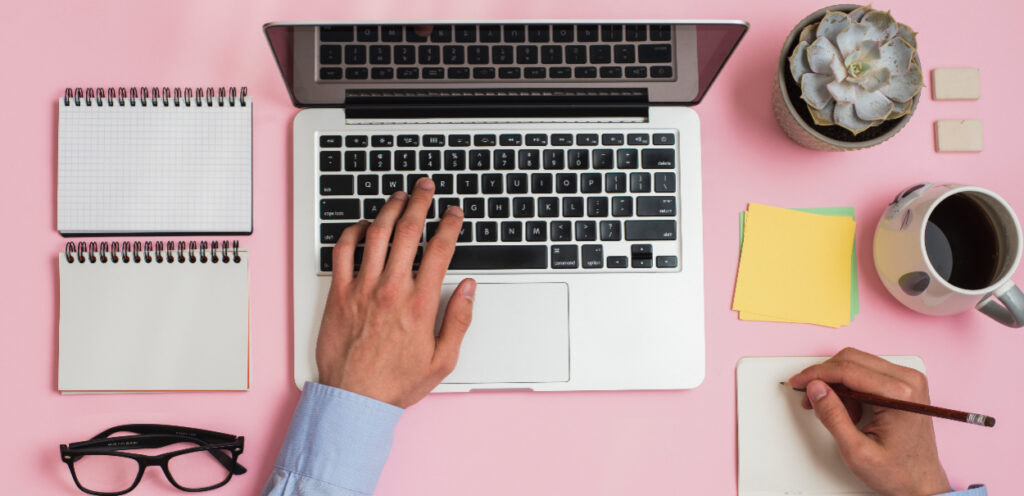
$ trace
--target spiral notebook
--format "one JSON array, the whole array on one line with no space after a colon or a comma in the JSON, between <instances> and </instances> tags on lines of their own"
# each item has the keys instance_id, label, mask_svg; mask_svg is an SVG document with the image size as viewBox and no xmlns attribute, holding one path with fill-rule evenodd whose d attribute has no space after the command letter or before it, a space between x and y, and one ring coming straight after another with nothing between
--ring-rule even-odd
<instances>
[{"instance_id":1,"label":"spiral notebook","mask_svg":"<svg viewBox=\"0 0 1024 496\"><path fill-rule=\"evenodd\" d=\"M191 233L212 234L250 234L252 230L252 102L246 95L246 89L196 89L92 89L68 89L59 103L58 154L58 200L57 229L62 235Z\"/></svg>"},{"instance_id":2,"label":"spiral notebook","mask_svg":"<svg viewBox=\"0 0 1024 496\"><path fill-rule=\"evenodd\" d=\"M249 319L248 252L239 248L238 243L197 241L143 242L69 243L59 257L60 294L58 390L67 392L179 391L204 390L247 390L249 386Z\"/></svg>"}]
</instances>

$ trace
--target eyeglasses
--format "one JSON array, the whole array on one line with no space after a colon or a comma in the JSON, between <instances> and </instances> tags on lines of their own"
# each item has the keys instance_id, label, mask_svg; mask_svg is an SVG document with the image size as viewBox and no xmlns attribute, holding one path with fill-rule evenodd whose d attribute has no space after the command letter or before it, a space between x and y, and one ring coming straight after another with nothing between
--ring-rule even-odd
<instances>
[{"instance_id":1,"label":"eyeglasses","mask_svg":"<svg viewBox=\"0 0 1024 496\"><path fill-rule=\"evenodd\" d=\"M223 486L235 475L245 474L246 469L236 462L244 447L244 437L179 426L147 424L133 424L113 427L102 432L89 440L60 446L61 460L67 464L78 488L86 493L103 496L117 496L130 492L139 484L146 468L150 466L159 466L171 484L181 490L191 492L207 491ZM181 444L181 449L153 455L124 452L124 450L145 450L170 447ZM110 436L114 433L130 433L135 435Z\"/></svg>"}]
</instances>

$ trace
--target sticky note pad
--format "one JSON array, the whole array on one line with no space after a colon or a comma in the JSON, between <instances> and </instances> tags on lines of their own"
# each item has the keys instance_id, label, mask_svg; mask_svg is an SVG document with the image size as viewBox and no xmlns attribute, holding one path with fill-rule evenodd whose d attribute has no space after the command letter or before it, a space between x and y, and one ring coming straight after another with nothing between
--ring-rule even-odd
<instances>
[{"instance_id":1,"label":"sticky note pad","mask_svg":"<svg viewBox=\"0 0 1024 496\"><path fill-rule=\"evenodd\" d=\"M851 251L851 284L850 307L850 321L859 313L859 287L857 273L856 242ZM823 207L819 208L797 208L793 210L821 215L842 216L854 219L855 212L853 207ZM739 311L739 320L757 321L786 322L786 320L767 315ZM740 246L742 251L744 236L746 212L740 212Z\"/></svg>"},{"instance_id":2,"label":"sticky note pad","mask_svg":"<svg viewBox=\"0 0 1024 496\"><path fill-rule=\"evenodd\" d=\"M833 327L848 325L850 321L850 301L851 281L850 260L854 239L855 221L847 217L825 216L750 203L746 216L745 238L741 255L733 304L734 310L772 316L786 321L811 323Z\"/></svg>"},{"instance_id":3,"label":"sticky note pad","mask_svg":"<svg viewBox=\"0 0 1024 496\"><path fill-rule=\"evenodd\" d=\"M936 152L979 152L983 150L983 137L982 120L940 120L935 122Z\"/></svg>"},{"instance_id":4,"label":"sticky note pad","mask_svg":"<svg viewBox=\"0 0 1024 496\"><path fill-rule=\"evenodd\" d=\"M980 76L978 68L937 68L932 70L932 84L933 100L974 100L980 98Z\"/></svg>"}]
</instances>

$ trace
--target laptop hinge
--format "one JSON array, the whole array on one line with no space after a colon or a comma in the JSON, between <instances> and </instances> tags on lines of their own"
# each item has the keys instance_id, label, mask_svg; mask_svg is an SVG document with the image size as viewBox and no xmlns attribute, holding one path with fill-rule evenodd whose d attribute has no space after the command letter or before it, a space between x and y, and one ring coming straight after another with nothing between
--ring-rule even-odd
<instances>
[{"instance_id":1,"label":"laptop hinge","mask_svg":"<svg viewBox=\"0 0 1024 496\"><path fill-rule=\"evenodd\" d=\"M390 89L386 90L350 90L346 92L346 114L348 118L364 119L455 118L644 118L648 118L648 102L646 89L593 89L589 90L545 89L531 89L527 90L501 89L462 90L450 89L409 90Z\"/></svg>"}]
</instances>

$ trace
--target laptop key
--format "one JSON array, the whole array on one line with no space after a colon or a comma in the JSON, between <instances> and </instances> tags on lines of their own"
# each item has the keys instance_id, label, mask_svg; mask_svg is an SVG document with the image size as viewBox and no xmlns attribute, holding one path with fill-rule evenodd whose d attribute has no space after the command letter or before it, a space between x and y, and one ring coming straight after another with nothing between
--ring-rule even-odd
<instances>
[{"instance_id":1,"label":"laptop key","mask_svg":"<svg viewBox=\"0 0 1024 496\"><path fill-rule=\"evenodd\" d=\"M364 67L348 67L345 71L345 78L355 80L360 80L367 79L368 75L368 69Z\"/></svg>"},{"instance_id":2,"label":"laptop key","mask_svg":"<svg viewBox=\"0 0 1024 496\"><path fill-rule=\"evenodd\" d=\"M340 64L342 60L342 53L340 45L321 45L320 50L320 64Z\"/></svg>"},{"instance_id":3,"label":"laptop key","mask_svg":"<svg viewBox=\"0 0 1024 496\"><path fill-rule=\"evenodd\" d=\"M585 79L591 79L597 77L597 68L589 66L585 66L581 67L575 67L574 72L576 78Z\"/></svg>"},{"instance_id":4,"label":"laptop key","mask_svg":"<svg viewBox=\"0 0 1024 496\"><path fill-rule=\"evenodd\" d=\"M632 268L648 268L652 267L653 257L653 249L651 244L635 244L631 246L631 250Z\"/></svg>"},{"instance_id":5,"label":"laptop key","mask_svg":"<svg viewBox=\"0 0 1024 496\"><path fill-rule=\"evenodd\" d=\"M543 159L544 169L565 169L564 155L564 151L559 149L548 149L543 151Z\"/></svg>"},{"instance_id":6,"label":"laptop key","mask_svg":"<svg viewBox=\"0 0 1024 496\"><path fill-rule=\"evenodd\" d=\"M415 56L415 51L416 47L412 45L396 45L394 48L394 63L398 65L411 65L416 63Z\"/></svg>"},{"instance_id":7,"label":"laptop key","mask_svg":"<svg viewBox=\"0 0 1024 496\"><path fill-rule=\"evenodd\" d=\"M489 54L488 47L484 45L472 45L467 48L467 57L468 63L477 65L486 64L489 62Z\"/></svg>"},{"instance_id":8,"label":"laptop key","mask_svg":"<svg viewBox=\"0 0 1024 496\"><path fill-rule=\"evenodd\" d=\"M521 222L517 221L506 221L501 223L501 242L521 242L523 239L523 227Z\"/></svg>"},{"instance_id":9,"label":"laptop key","mask_svg":"<svg viewBox=\"0 0 1024 496\"><path fill-rule=\"evenodd\" d=\"M386 26L381 26L381 40L387 42L398 42L402 41L403 28L401 26L393 25Z\"/></svg>"},{"instance_id":10,"label":"laptop key","mask_svg":"<svg viewBox=\"0 0 1024 496\"><path fill-rule=\"evenodd\" d=\"M627 137L627 144L632 145L649 145L650 136L647 134L628 134Z\"/></svg>"},{"instance_id":11,"label":"laptop key","mask_svg":"<svg viewBox=\"0 0 1024 496\"><path fill-rule=\"evenodd\" d=\"M577 28L577 41L584 42L589 42L598 41L599 30L597 25L579 25Z\"/></svg>"},{"instance_id":12,"label":"laptop key","mask_svg":"<svg viewBox=\"0 0 1024 496\"><path fill-rule=\"evenodd\" d=\"M481 189L483 193L488 195L501 194L503 193L504 180L502 174L483 174L480 179L481 181Z\"/></svg>"},{"instance_id":13,"label":"laptop key","mask_svg":"<svg viewBox=\"0 0 1024 496\"><path fill-rule=\"evenodd\" d=\"M370 152L370 158L369 169L375 171L389 171L391 168L391 152L384 150L375 150Z\"/></svg>"},{"instance_id":14,"label":"laptop key","mask_svg":"<svg viewBox=\"0 0 1024 496\"><path fill-rule=\"evenodd\" d=\"M451 42L453 33L452 26L448 25L434 25L430 35L430 40L434 42L443 43Z\"/></svg>"},{"instance_id":15,"label":"laptop key","mask_svg":"<svg viewBox=\"0 0 1024 496\"><path fill-rule=\"evenodd\" d=\"M476 25L462 25L456 27L454 33L456 42L476 42L477 36Z\"/></svg>"},{"instance_id":16,"label":"laptop key","mask_svg":"<svg viewBox=\"0 0 1024 496\"><path fill-rule=\"evenodd\" d=\"M522 142L522 135L518 134L503 134L499 137L501 146L520 146Z\"/></svg>"},{"instance_id":17,"label":"laptop key","mask_svg":"<svg viewBox=\"0 0 1024 496\"><path fill-rule=\"evenodd\" d=\"M320 202L320 218L324 220L341 219L360 219L360 214L359 210L360 204L359 199L322 199Z\"/></svg>"},{"instance_id":18,"label":"laptop key","mask_svg":"<svg viewBox=\"0 0 1024 496\"><path fill-rule=\"evenodd\" d=\"M631 66L626 68L625 74L627 78L647 78L647 68L644 66Z\"/></svg>"},{"instance_id":19,"label":"laptop key","mask_svg":"<svg viewBox=\"0 0 1024 496\"><path fill-rule=\"evenodd\" d=\"M371 75L372 79L394 79L394 72L393 68L387 67L376 67L371 70Z\"/></svg>"},{"instance_id":20,"label":"laptop key","mask_svg":"<svg viewBox=\"0 0 1024 496\"><path fill-rule=\"evenodd\" d=\"M320 224L321 242L324 243L336 243L340 237L341 233L348 227L354 225L354 223L344 223L326 222Z\"/></svg>"},{"instance_id":21,"label":"laptop key","mask_svg":"<svg viewBox=\"0 0 1024 496\"><path fill-rule=\"evenodd\" d=\"M638 46L637 52L639 63L665 63L671 61L672 44L644 44Z\"/></svg>"},{"instance_id":22,"label":"laptop key","mask_svg":"<svg viewBox=\"0 0 1024 496\"><path fill-rule=\"evenodd\" d=\"M592 134L589 133L585 134L578 134L576 138L577 144L581 146L595 146L599 144L599 139L597 134Z\"/></svg>"},{"instance_id":23,"label":"laptop key","mask_svg":"<svg viewBox=\"0 0 1024 496\"><path fill-rule=\"evenodd\" d=\"M402 190L403 182L403 176L396 174L388 174L382 176L382 194L386 195L390 195L397 191Z\"/></svg>"},{"instance_id":24,"label":"laptop key","mask_svg":"<svg viewBox=\"0 0 1024 496\"><path fill-rule=\"evenodd\" d=\"M406 41L411 42L422 42L427 41L427 36L422 35L415 30L416 26L407 26L405 30L406 32Z\"/></svg>"},{"instance_id":25,"label":"laptop key","mask_svg":"<svg viewBox=\"0 0 1024 496\"><path fill-rule=\"evenodd\" d=\"M515 150L499 149L494 151L494 170L510 170L515 168Z\"/></svg>"},{"instance_id":26,"label":"laptop key","mask_svg":"<svg viewBox=\"0 0 1024 496\"><path fill-rule=\"evenodd\" d=\"M528 175L521 173L506 174L506 189L509 194L523 194L527 193L528 181Z\"/></svg>"},{"instance_id":27,"label":"laptop key","mask_svg":"<svg viewBox=\"0 0 1024 496\"><path fill-rule=\"evenodd\" d=\"M520 43L525 41L526 37L526 26L521 24L516 25L506 25L503 27L504 39L505 43Z\"/></svg>"},{"instance_id":28,"label":"laptop key","mask_svg":"<svg viewBox=\"0 0 1024 496\"><path fill-rule=\"evenodd\" d=\"M468 79L470 76L470 72L469 68L465 67L448 67L448 79ZM424 69L425 76L426 78L426 69Z\"/></svg>"},{"instance_id":29,"label":"laptop key","mask_svg":"<svg viewBox=\"0 0 1024 496\"><path fill-rule=\"evenodd\" d=\"M600 239L603 241L617 241L621 240L621 222L613 220L614 221L600 221Z\"/></svg>"},{"instance_id":30,"label":"laptop key","mask_svg":"<svg viewBox=\"0 0 1024 496\"><path fill-rule=\"evenodd\" d=\"M436 45L422 45L418 47L419 64L431 65L438 64L441 62L440 48Z\"/></svg>"},{"instance_id":31,"label":"laptop key","mask_svg":"<svg viewBox=\"0 0 1024 496\"><path fill-rule=\"evenodd\" d=\"M331 80L342 79L344 73L342 69L338 67L322 67L320 70L320 78L324 80Z\"/></svg>"},{"instance_id":32,"label":"laptop key","mask_svg":"<svg viewBox=\"0 0 1024 496\"><path fill-rule=\"evenodd\" d=\"M575 269L579 267L578 252L578 246L574 245L553 245L551 248L551 267L554 269Z\"/></svg>"},{"instance_id":33,"label":"laptop key","mask_svg":"<svg viewBox=\"0 0 1024 496\"><path fill-rule=\"evenodd\" d=\"M672 77L672 66L651 66L651 76L655 78L668 78Z\"/></svg>"},{"instance_id":34,"label":"laptop key","mask_svg":"<svg viewBox=\"0 0 1024 496\"><path fill-rule=\"evenodd\" d=\"M363 135L350 135L345 137L345 146L350 148L359 147L364 147L368 146L368 140L367 136Z\"/></svg>"},{"instance_id":35,"label":"laptop key","mask_svg":"<svg viewBox=\"0 0 1024 496\"><path fill-rule=\"evenodd\" d=\"M570 78L572 74L570 67L552 67L549 72L551 78Z\"/></svg>"},{"instance_id":36,"label":"laptop key","mask_svg":"<svg viewBox=\"0 0 1024 496\"><path fill-rule=\"evenodd\" d=\"M546 269L548 265L546 246L538 245L509 245L469 246L461 245L456 248L449 266L449 270L477 270L500 269Z\"/></svg>"},{"instance_id":37,"label":"laptop key","mask_svg":"<svg viewBox=\"0 0 1024 496\"><path fill-rule=\"evenodd\" d=\"M366 55L367 53L367 49L365 45L346 45L344 50L345 54L345 65L361 65L366 63L367 59Z\"/></svg>"},{"instance_id":38,"label":"laptop key","mask_svg":"<svg viewBox=\"0 0 1024 496\"><path fill-rule=\"evenodd\" d=\"M613 168L613 154L611 149L595 149L593 152L593 169L609 169Z\"/></svg>"},{"instance_id":39,"label":"laptop key","mask_svg":"<svg viewBox=\"0 0 1024 496\"><path fill-rule=\"evenodd\" d=\"M513 199L512 205L513 215L518 218L529 218L534 216L534 200L530 197L517 197Z\"/></svg>"},{"instance_id":40,"label":"laptop key","mask_svg":"<svg viewBox=\"0 0 1024 496\"><path fill-rule=\"evenodd\" d=\"M575 194L577 191L577 175L574 173L558 173L555 180L556 192L562 194Z\"/></svg>"},{"instance_id":41,"label":"laptop key","mask_svg":"<svg viewBox=\"0 0 1024 496\"><path fill-rule=\"evenodd\" d=\"M471 140L470 135L466 134L457 134L448 136L449 146L461 147L465 147L470 145Z\"/></svg>"},{"instance_id":42,"label":"laptop key","mask_svg":"<svg viewBox=\"0 0 1024 496\"><path fill-rule=\"evenodd\" d=\"M544 64L558 64L562 63L562 49L560 45L545 45L540 48L541 58L541 62Z\"/></svg>"},{"instance_id":43,"label":"laptop key","mask_svg":"<svg viewBox=\"0 0 1024 496\"><path fill-rule=\"evenodd\" d=\"M514 51L512 46L502 45L497 45L492 47L492 63L499 65L514 64Z\"/></svg>"},{"instance_id":44,"label":"laptop key","mask_svg":"<svg viewBox=\"0 0 1024 496\"><path fill-rule=\"evenodd\" d=\"M469 170L490 170L490 153L486 150L471 150L469 157Z\"/></svg>"},{"instance_id":45,"label":"laptop key","mask_svg":"<svg viewBox=\"0 0 1024 496\"><path fill-rule=\"evenodd\" d=\"M550 224L550 235L551 241L571 241L572 237L572 226L570 221L552 221Z\"/></svg>"},{"instance_id":46,"label":"laptop key","mask_svg":"<svg viewBox=\"0 0 1024 496\"><path fill-rule=\"evenodd\" d=\"M364 208L363 217L366 219L375 219L377 216L381 208L383 208L385 201L384 199L365 199L364 202Z\"/></svg>"},{"instance_id":47,"label":"laptop key","mask_svg":"<svg viewBox=\"0 0 1024 496\"><path fill-rule=\"evenodd\" d=\"M503 67L499 69L498 73L500 79L519 79L521 76L521 68L515 67Z\"/></svg>"},{"instance_id":48,"label":"laptop key","mask_svg":"<svg viewBox=\"0 0 1024 496\"><path fill-rule=\"evenodd\" d=\"M365 171L367 167L366 160L366 151L346 151L344 154L344 167L346 171Z\"/></svg>"},{"instance_id":49,"label":"laptop key","mask_svg":"<svg viewBox=\"0 0 1024 496\"><path fill-rule=\"evenodd\" d=\"M576 241L595 241L597 236L596 229L596 221L575 221L575 237Z\"/></svg>"},{"instance_id":50,"label":"laptop key","mask_svg":"<svg viewBox=\"0 0 1024 496\"><path fill-rule=\"evenodd\" d=\"M550 27L547 25L531 25L527 27L529 42L548 42L550 39Z\"/></svg>"},{"instance_id":51,"label":"laptop key","mask_svg":"<svg viewBox=\"0 0 1024 496\"><path fill-rule=\"evenodd\" d=\"M606 64L611 63L611 45L593 45L589 47L590 57L590 62L593 64Z\"/></svg>"},{"instance_id":52,"label":"laptop key","mask_svg":"<svg viewBox=\"0 0 1024 496\"><path fill-rule=\"evenodd\" d=\"M454 190L454 176L451 174L433 174L431 178L435 185L435 195L444 195L453 194Z\"/></svg>"},{"instance_id":53,"label":"laptop key","mask_svg":"<svg viewBox=\"0 0 1024 496\"><path fill-rule=\"evenodd\" d=\"M320 193L325 196L332 195L350 195L354 194L354 181L352 175L325 175L320 175Z\"/></svg>"},{"instance_id":54,"label":"laptop key","mask_svg":"<svg viewBox=\"0 0 1024 496\"><path fill-rule=\"evenodd\" d=\"M622 41L622 25L614 24L616 25L602 25L601 30L602 37L602 41L611 42Z\"/></svg>"},{"instance_id":55,"label":"laptop key","mask_svg":"<svg viewBox=\"0 0 1024 496\"><path fill-rule=\"evenodd\" d=\"M630 193L649 193L651 190L651 178L650 173L644 172L636 172L630 174Z\"/></svg>"},{"instance_id":56,"label":"laptop key","mask_svg":"<svg viewBox=\"0 0 1024 496\"><path fill-rule=\"evenodd\" d=\"M604 66L600 68L599 73L601 78L615 79L616 78L622 78L622 68L620 67Z\"/></svg>"},{"instance_id":57,"label":"laptop key","mask_svg":"<svg viewBox=\"0 0 1024 496\"><path fill-rule=\"evenodd\" d=\"M674 217L676 214L676 202L674 196L641 196L636 199L636 205L637 215L641 217L658 216L663 216Z\"/></svg>"},{"instance_id":58,"label":"laptop key","mask_svg":"<svg viewBox=\"0 0 1024 496\"><path fill-rule=\"evenodd\" d=\"M546 78L546 68L542 67L527 67L524 71L524 77L528 79L541 79Z\"/></svg>"},{"instance_id":59,"label":"laptop key","mask_svg":"<svg viewBox=\"0 0 1024 496\"><path fill-rule=\"evenodd\" d=\"M531 192L535 194L548 194L552 192L553 182L551 173L537 173L531 175Z\"/></svg>"},{"instance_id":60,"label":"laptop key","mask_svg":"<svg viewBox=\"0 0 1024 496\"><path fill-rule=\"evenodd\" d=\"M423 135L423 146L428 147L444 147L446 140L445 135L437 134L433 134L429 135Z\"/></svg>"},{"instance_id":61,"label":"laptop key","mask_svg":"<svg viewBox=\"0 0 1024 496\"><path fill-rule=\"evenodd\" d=\"M625 41L647 41L647 25L627 25L625 28Z\"/></svg>"},{"instance_id":62,"label":"laptop key","mask_svg":"<svg viewBox=\"0 0 1024 496\"><path fill-rule=\"evenodd\" d=\"M676 240L676 220L630 220L625 222L625 239L629 241L640 240Z\"/></svg>"},{"instance_id":63,"label":"laptop key","mask_svg":"<svg viewBox=\"0 0 1024 496\"><path fill-rule=\"evenodd\" d=\"M531 221L526 223L526 240L529 242L543 242L547 241L547 231L546 222L542 221Z\"/></svg>"},{"instance_id":64,"label":"laptop key","mask_svg":"<svg viewBox=\"0 0 1024 496\"><path fill-rule=\"evenodd\" d=\"M632 198L627 196L617 196L612 198L612 215L616 217L631 217L633 213L633 209Z\"/></svg>"},{"instance_id":65,"label":"laptop key","mask_svg":"<svg viewBox=\"0 0 1024 496\"><path fill-rule=\"evenodd\" d=\"M605 177L605 193L622 193L626 192L626 173L608 173Z\"/></svg>"},{"instance_id":66,"label":"laptop key","mask_svg":"<svg viewBox=\"0 0 1024 496\"><path fill-rule=\"evenodd\" d=\"M642 158L643 160L643 168L648 169L671 169L675 168L675 149L666 149L650 148L643 150Z\"/></svg>"},{"instance_id":67,"label":"laptop key","mask_svg":"<svg viewBox=\"0 0 1024 496\"><path fill-rule=\"evenodd\" d=\"M574 29L572 24L561 24L559 25L554 25L552 37L553 41L558 42L570 42L574 41Z\"/></svg>"},{"instance_id":68,"label":"laptop key","mask_svg":"<svg viewBox=\"0 0 1024 496\"><path fill-rule=\"evenodd\" d=\"M441 152L438 150L421 150L419 153L419 170L432 171L440 170L441 166Z\"/></svg>"},{"instance_id":69,"label":"laptop key","mask_svg":"<svg viewBox=\"0 0 1024 496\"><path fill-rule=\"evenodd\" d=\"M564 197L562 200L562 216L569 218L584 217L584 206L583 197Z\"/></svg>"},{"instance_id":70,"label":"laptop key","mask_svg":"<svg viewBox=\"0 0 1024 496\"><path fill-rule=\"evenodd\" d=\"M466 160L465 162L466 152L463 150L447 150L444 154L444 166L445 170L466 170Z\"/></svg>"},{"instance_id":71,"label":"laptop key","mask_svg":"<svg viewBox=\"0 0 1024 496\"><path fill-rule=\"evenodd\" d=\"M520 45L516 47L516 62L521 65L536 64L538 60L538 48L534 45Z\"/></svg>"},{"instance_id":72,"label":"laptop key","mask_svg":"<svg viewBox=\"0 0 1024 496\"><path fill-rule=\"evenodd\" d=\"M614 45L614 55L615 63L623 64L626 63L635 63L635 46L630 44L626 45Z\"/></svg>"},{"instance_id":73,"label":"laptop key","mask_svg":"<svg viewBox=\"0 0 1024 496\"><path fill-rule=\"evenodd\" d=\"M599 245L590 244L592 245L583 245L581 248L581 254L582 268L587 269L595 269L604 267L603 247Z\"/></svg>"},{"instance_id":74,"label":"laptop key","mask_svg":"<svg viewBox=\"0 0 1024 496\"><path fill-rule=\"evenodd\" d=\"M480 32L479 37L481 42L486 43L497 43L501 41L501 26L497 25L485 24L480 26L479 31Z\"/></svg>"},{"instance_id":75,"label":"laptop key","mask_svg":"<svg viewBox=\"0 0 1024 496\"><path fill-rule=\"evenodd\" d=\"M580 191L583 193L600 193L602 186L601 174L597 173L585 173L580 175Z\"/></svg>"},{"instance_id":76,"label":"laptop key","mask_svg":"<svg viewBox=\"0 0 1024 496\"><path fill-rule=\"evenodd\" d=\"M607 197L591 197L587 199L588 217L607 217L609 210Z\"/></svg>"},{"instance_id":77,"label":"laptop key","mask_svg":"<svg viewBox=\"0 0 1024 496\"><path fill-rule=\"evenodd\" d=\"M477 242L497 242L497 222L477 222L476 227L476 238Z\"/></svg>"},{"instance_id":78,"label":"laptop key","mask_svg":"<svg viewBox=\"0 0 1024 496\"><path fill-rule=\"evenodd\" d=\"M607 146L616 146L624 144L623 134L602 134L602 145Z\"/></svg>"},{"instance_id":79,"label":"laptop key","mask_svg":"<svg viewBox=\"0 0 1024 496\"><path fill-rule=\"evenodd\" d=\"M369 48L369 58L371 64L384 65L390 64L391 56L391 50L389 46L385 45L374 45Z\"/></svg>"},{"instance_id":80,"label":"laptop key","mask_svg":"<svg viewBox=\"0 0 1024 496\"><path fill-rule=\"evenodd\" d=\"M357 40L361 42L376 42L378 39L378 30L377 26L366 25L362 26L357 26Z\"/></svg>"},{"instance_id":81,"label":"laptop key","mask_svg":"<svg viewBox=\"0 0 1024 496\"><path fill-rule=\"evenodd\" d=\"M651 41L667 41L671 39L671 33L672 27L669 25L651 25L650 28L650 37Z\"/></svg>"},{"instance_id":82,"label":"laptop key","mask_svg":"<svg viewBox=\"0 0 1024 496\"><path fill-rule=\"evenodd\" d=\"M418 180L428 177L426 174L407 174L406 177L406 192L411 194Z\"/></svg>"},{"instance_id":83,"label":"laptop key","mask_svg":"<svg viewBox=\"0 0 1024 496\"><path fill-rule=\"evenodd\" d=\"M324 135L319 138L320 147L325 148L337 148L341 146L341 137L337 135Z\"/></svg>"},{"instance_id":84,"label":"laptop key","mask_svg":"<svg viewBox=\"0 0 1024 496\"><path fill-rule=\"evenodd\" d=\"M676 256L656 256L656 266L659 268L675 268L678 264L678 260Z\"/></svg>"},{"instance_id":85,"label":"laptop key","mask_svg":"<svg viewBox=\"0 0 1024 496\"><path fill-rule=\"evenodd\" d=\"M654 141L652 142L656 145L675 145L675 138L674 134L670 133L655 133L653 136Z\"/></svg>"},{"instance_id":86,"label":"laptop key","mask_svg":"<svg viewBox=\"0 0 1024 496\"><path fill-rule=\"evenodd\" d=\"M423 69L422 74L424 79L441 79L445 77L445 72L444 68L438 67L428 67ZM468 68L466 74L463 78L468 77ZM457 67L452 69L458 69Z\"/></svg>"},{"instance_id":87,"label":"laptop key","mask_svg":"<svg viewBox=\"0 0 1024 496\"><path fill-rule=\"evenodd\" d=\"M354 40L354 32L351 26L328 25L320 27L320 40L323 42L350 42Z\"/></svg>"},{"instance_id":88,"label":"laptop key","mask_svg":"<svg viewBox=\"0 0 1024 496\"><path fill-rule=\"evenodd\" d=\"M472 222L468 221L463 221L458 238L456 243L468 243L473 241L473 231L474 227Z\"/></svg>"},{"instance_id":89,"label":"laptop key","mask_svg":"<svg viewBox=\"0 0 1024 496\"><path fill-rule=\"evenodd\" d=\"M568 168L575 170L584 170L589 168L589 154L587 150L579 149L576 149L568 151Z\"/></svg>"},{"instance_id":90,"label":"laptop key","mask_svg":"<svg viewBox=\"0 0 1024 496\"><path fill-rule=\"evenodd\" d=\"M570 64L584 64L587 60L587 47L584 45L567 45L564 50L565 56L565 63Z\"/></svg>"},{"instance_id":91,"label":"laptop key","mask_svg":"<svg viewBox=\"0 0 1024 496\"><path fill-rule=\"evenodd\" d=\"M443 215L450 207L455 206L459 206L460 203L458 198L452 198L439 198L437 201L438 211L440 215Z\"/></svg>"},{"instance_id":92,"label":"laptop key","mask_svg":"<svg viewBox=\"0 0 1024 496\"><path fill-rule=\"evenodd\" d=\"M607 268L628 268L628 257L622 256L611 256L607 258Z\"/></svg>"},{"instance_id":93,"label":"laptop key","mask_svg":"<svg viewBox=\"0 0 1024 496\"><path fill-rule=\"evenodd\" d=\"M542 197L537 199L538 207L538 217L557 217L559 213L558 199L555 197Z\"/></svg>"},{"instance_id":94,"label":"laptop key","mask_svg":"<svg viewBox=\"0 0 1024 496\"><path fill-rule=\"evenodd\" d=\"M485 203L483 198L463 198L463 209L466 218L483 218L485 214Z\"/></svg>"},{"instance_id":95,"label":"laptop key","mask_svg":"<svg viewBox=\"0 0 1024 496\"><path fill-rule=\"evenodd\" d=\"M375 135L370 138L372 146L377 147L389 147L393 146L394 137L390 135Z\"/></svg>"},{"instance_id":96,"label":"laptop key","mask_svg":"<svg viewBox=\"0 0 1024 496\"><path fill-rule=\"evenodd\" d=\"M619 149L617 152L617 167L620 169L636 169L638 166L638 151L635 149Z\"/></svg>"},{"instance_id":97,"label":"laptop key","mask_svg":"<svg viewBox=\"0 0 1024 496\"><path fill-rule=\"evenodd\" d=\"M409 150L400 150L394 152L394 166L396 171L411 171L416 169L416 156L415 151Z\"/></svg>"},{"instance_id":98,"label":"laptop key","mask_svg":"<svg viewBox=\"0 0 1024 496\"><path fill-rule=\"evenodd\" d=\"M520 149L518 156L518 168L522 170L539 170L540 162L539 150L533 149Z\"/></svg>"},{"instance_id":99,"label":"laptop key","mask_svg":"<svg viewBox=\"0 0 1024 496\"><path fill-rule=\"evenodd\" d=\"M464 47L460 45L450 45L443 48L443 60L445 64L452 65L459 65L464 64L465 56Z\"/></svg>"},{"instance_id":100,"label":"laptop key","mask_svg":"<svg viewBox=\"0 0 1024 496\"><path fill-rule=\"evenodd\" d=\"M397 138L399 147L414 147L419 145L419 135L399 135Z\"/></svg>"},{"instance_id":101,"label":"laptop key","mask_svg":"<svg viewBox=\"0 0 1024 496\"><path fill-rule=\"evenodd\" d=\"M482 147L483 146L495 146L497 141L496 140L496 136L492 134L488 134L484 135L475 135L473 138L473 142L474 146Z\"/></svg>"},{"instance_id":102,"label":"laptop key","mask_svg":"<svg viewBox=\"0 0 1024 496\"><path fill-rule=\"evenodd\" d=\"M509 198L488 198L488 216L491 218L505 218L509 217Z\"/></svg>"},{"instance_id":103,"label":"laptop key","mask_svg":"<svg viewBox=\"0 0 1024 496\"><path fill-rule=\"evenodd\" d=\"M671 193L676 191L676 178L675 173L669 172L658 172L654 174L654 190L658 193Z\"/></svg>"},{"instance_id":104,"label":"laptop key","mask_svg":"<svg viewBox=\"0 0 1024 496\"><path fill-rule=\"evenodd\" d=\"M492 67L477 67L473 69L473 79L494 79L496 74L496 70Z\"/></svg>"}]
</instances>

